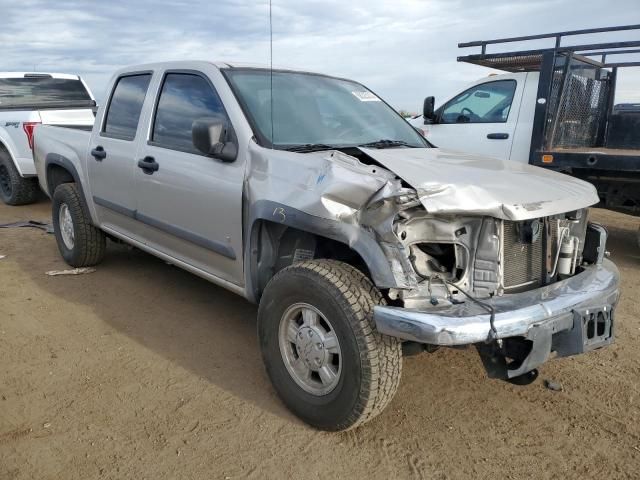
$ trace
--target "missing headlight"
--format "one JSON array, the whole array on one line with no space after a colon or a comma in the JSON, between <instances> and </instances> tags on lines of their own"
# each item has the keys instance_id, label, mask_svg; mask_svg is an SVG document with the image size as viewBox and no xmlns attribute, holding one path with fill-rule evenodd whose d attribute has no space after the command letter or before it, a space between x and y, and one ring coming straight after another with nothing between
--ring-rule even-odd
<instances>
[{"instance_id":1,"label":"missing headlight","mask_svg":"<svg viewBox=\"0 0 640 480\"><path fill-rule=\"evenodd\" d=\"M420 276L427 278L436 274L450 281L457 281L462 277L464 264L463 259L459 258L465 250L453 243L417 243L410 246L411 260L415 270Z\"/></svg>"}]
</instances>

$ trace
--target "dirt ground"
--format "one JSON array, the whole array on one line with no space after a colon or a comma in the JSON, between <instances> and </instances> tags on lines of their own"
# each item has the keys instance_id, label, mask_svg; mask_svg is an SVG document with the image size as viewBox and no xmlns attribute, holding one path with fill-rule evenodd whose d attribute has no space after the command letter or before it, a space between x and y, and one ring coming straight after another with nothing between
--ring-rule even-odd
<instances>
[{"instance_id":1,"label":"dirt ground","mask_svg":"<svg viewBox=\"0 0 640 480\"><path fill-rule=\"evenodd\" d=\"M640 478L640 253L635 236L639 220L620 214L595 210L594 217L610 227L610 250L622 273L624 293L617 315L617 339L614 347L546 364L537 382L525 388L487 379L474 350L447 350L406 358L401 386L392 404L381 416L357 430L338 434L317 432L298 421L280 404L262 368L255 331L256 308L237 296L141 252L110 244L106 260L90 275L47 277L45 271L65 268L52 235L29 228L0 229L0 297L0 479L99 479L380 478L455 479ZM49 203L44 201L28 207L0 207L0 222L49 219ZM562 383L561 393L544 388L543 378Z\"/></svg>"}]
</instances>

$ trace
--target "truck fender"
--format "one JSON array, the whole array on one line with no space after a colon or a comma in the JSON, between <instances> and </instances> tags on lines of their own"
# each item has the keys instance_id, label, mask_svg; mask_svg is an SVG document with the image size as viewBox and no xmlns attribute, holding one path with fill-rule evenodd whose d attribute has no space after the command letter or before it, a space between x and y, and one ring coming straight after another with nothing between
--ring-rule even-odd
<instances>
[{"instance_id":1,"label":"truck fender","mask_svg":"<svg viewBox=\"0 0 640 480\"><path fill-rule=\"evenodd\" d=\"M88 205L87 200L80 177L74 165L68 158L56 153L48 153L45 158L45 178L47 189L47 194L52 198L55 188L62 183L67 183L71 181L75 182L82 199L84 206L92 218ZM59 170L51 168L55 166L62 168L70 176L57 176L51 173ZM96 224L94 218L93 220L94 224Z\"/></svg>"},{"instance_id":2,"label":"truck fender","mask_svg":"<svg viewBox=\"0 0 640 480\"><path fill-rule=\"evenodd\" d=\"M381 288L389 288L397 285L390 265L384 252L372 234L359 226L339 221L311 215L287 205L272 201L260 200L251 205L249 215L248 229L244 230L248 233L245 243L245 262L246 290L248 298L253 301L258 301L260 294L257 267L259 247L259 224L263 221L294 228L300 231L339 242L347 246L360 256L367 268L375 285Z\"/></svg>"}]
</instances>

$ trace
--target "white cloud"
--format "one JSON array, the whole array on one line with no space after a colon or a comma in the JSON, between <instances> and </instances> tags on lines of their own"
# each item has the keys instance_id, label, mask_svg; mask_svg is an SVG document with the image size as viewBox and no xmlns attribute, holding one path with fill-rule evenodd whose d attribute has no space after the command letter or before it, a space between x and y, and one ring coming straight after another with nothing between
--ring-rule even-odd
<instances>
[{"instance_id":1,"label":"white cloud","mask_svg":"<svg viewBox=\"0 0 640 480\"><path fill-rule=\"evenodd\" d=\"M494 0L489 3L470 0L349 0L273 0L274 63L352 78L364 83L399 108L418 110L424 96L432 94L440 98L456 91L463 85L489 73L486 69L456 62L458 42L472 40L629 23L629 18L640 13L638 0L621 0L614 4L591 0ZM3 24L0 34L2 70L31 70L35 64L38 70L78 73L84 76L99 98L112 71L124 65L172 59L195 59L228 60L266 64L269 60L268 2L231 0L207 1L126 1L95 2L68 0L49 2L45 0L0 0ZM633 80L624 89L624 94L634 95Z\"/></svg>"}]
</instances>

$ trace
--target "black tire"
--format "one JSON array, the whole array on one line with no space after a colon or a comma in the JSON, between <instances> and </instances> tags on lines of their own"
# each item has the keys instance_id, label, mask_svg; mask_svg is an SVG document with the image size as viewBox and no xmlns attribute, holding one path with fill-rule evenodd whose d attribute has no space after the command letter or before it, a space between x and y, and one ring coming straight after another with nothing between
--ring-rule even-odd
<instances>
[{"instance_id":1,"label":"black tire","mask_svg":"<svg viewBox=\"0 0 640 480\"><path fill-rule=\"evenodd\" d=\"M52 199L52 216L55 236L59 250L66 263L74 267L82 267L96 265L103 259L106 248L106 235L92 224L90 216L79 193L75 183L65 183L60 185L55 189ZM73 244L70 249L63 239L60 222L60 210L67 207L72 221L71 228L73 232Z\"/></svg>"},{"instance_id":2,"label":"black tire","mask_svg":"<svg viewBox=\"0 0 640 480\"><path fill-rule=\"evenodd\" d=\"M10 155L4 148L0 147L0 198L5 204L12 205L22 205L35 202L38 197L40 191L37 179L36 177L23 178L18 171Z\"/></svg>"},{"instance_id":3,"label":"black tire","mask_svg":"<svg viewBox=\"0 0 640 480\"><path fill-rule=\"evenodd\" d=\"M293 413L309 424L319 429L333 431L351 429L368 421L380 413L394 397L400 381L402 366L401 342L394 338L377 333L373 319L373 306L386 303L375 286L361 272L347 264L330 260L313 260L294 264L278 272L268 284L261 299L258 315L258 335L266 370L280 398ZM334 389L322 396L309 393L299 386L287 369L279 343L279 331L281 319L289 307L301 303L311 305L321 312L330 322L340 343L342 372Z\"/></svg>"}]
</instances>

